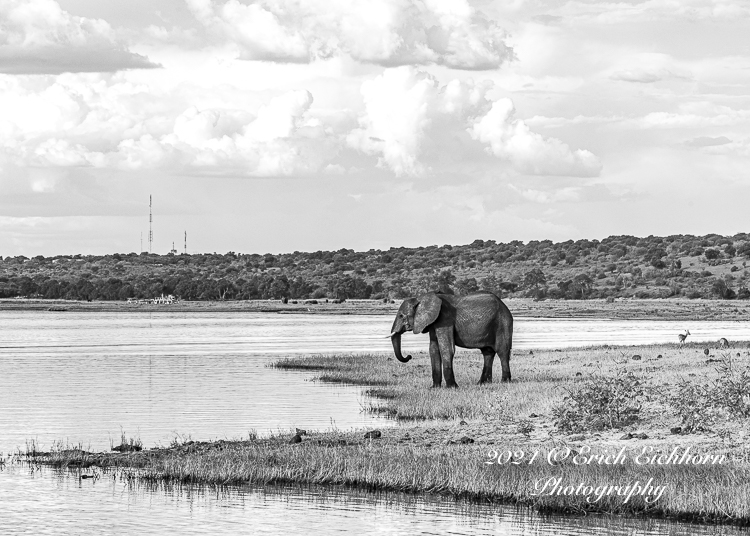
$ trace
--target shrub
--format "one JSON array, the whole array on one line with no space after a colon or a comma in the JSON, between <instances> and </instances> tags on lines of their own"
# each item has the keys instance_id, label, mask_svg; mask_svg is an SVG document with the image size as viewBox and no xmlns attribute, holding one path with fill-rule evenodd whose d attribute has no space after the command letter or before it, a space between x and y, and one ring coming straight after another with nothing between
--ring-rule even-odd
<instances>
[{"instance_id":1,"label":"shrub","mask_svg":"<svg viewBox=\"0 0 750 536\"><path fill-rule=\"evenodd\" d=\"M673 413L681 419L682 433L708 431L708 425L713 421L714 413L710 403L711 395L710 386L698 385L683 379L679 381L675 387L667 396L666 402L673 408Z\"/></svg>"},{"instance_id":2,"label":"shrub","mask_svg":"<svg viewBox=\"0 0 750 536\"><path fill-rule=\"evenodd\" d=\"M744 418L750 416L750 369L746 366L741 370L729 355L721 363L717 368L720 377L715 380L710 393L710 402L713 407L724 409L732 417Z\"/></svg>"},{"instance_id":3,"label":"shrub","mask_svg":"<svg viewBox=\"0 0 750 536\"><path fill-rule=\"evenodd\" d=\"M641 378L621 367L611 376L593 375L580 385L568 391L561 404L554 407L552 412L555 419L555 424L560 430L570 432L596 431L623 427L638 421L641 408L647 396L646 386Z\"/></svg>"}]
</instances>

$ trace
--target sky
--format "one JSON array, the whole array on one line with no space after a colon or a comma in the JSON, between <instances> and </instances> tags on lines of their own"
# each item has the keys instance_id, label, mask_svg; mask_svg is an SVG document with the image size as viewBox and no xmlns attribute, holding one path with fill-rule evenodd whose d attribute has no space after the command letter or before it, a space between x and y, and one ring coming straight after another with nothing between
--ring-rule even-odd
<instances>
[{"instance_id":1,"label":"sky","mask_svg":"<svg viewBox=\"0 0 750 536\"><path fill-rule=\"evenodd\" d=\"M485 241L599 239L612 235L731 234L749 231L746 207L750 193L750 3L740 0L500 0L0 0L0 255L106 254L148 250L149 196L153 196L153 252L183 251L186 232L188 252L255 253L427 246Z\"/></svg>"}]
</instances>

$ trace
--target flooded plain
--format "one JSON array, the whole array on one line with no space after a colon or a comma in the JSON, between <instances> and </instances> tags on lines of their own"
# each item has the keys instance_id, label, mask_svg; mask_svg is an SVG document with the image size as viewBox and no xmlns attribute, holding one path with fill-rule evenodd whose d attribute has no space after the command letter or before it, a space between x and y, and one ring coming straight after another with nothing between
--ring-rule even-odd
<instances>
[{"instance_id":1,"label":"flooded plain","mask_svg":"<svg viewBox=\"0 0 750 536\"><path fill-rule=\"evenodd\" d=\"M358 315L337 316L248 313L92 313L0 311L0 451L5 458L32 438L42 450L59 441L98 451L119 443L121 433L141 440L145 447L168 444L175 438L201 440L246 437L251 432L287 431L295 427L320 430L382 427L396 424L361 411L367 401L360 387L328 385L309 381L313 374L275 370L266 366L279 357L332 352L390 352L390 317ZM732 528L713 528L613 518L543 518L522 510L426 498L316 488L242 488L148 487L111 475L81 481L76 474L6 462L0 465L0 533L57 534L163 534L166 530L184 534L247 533L329 534L339 532L373 534L735 534ZM676 343L677 334L689 328L691 341L750 340L750 326L737 322L695 322L516 319L514 349L612 344ZM427 336L403 336L405 351L426 350Z\"/></svg>"}]
</instances>

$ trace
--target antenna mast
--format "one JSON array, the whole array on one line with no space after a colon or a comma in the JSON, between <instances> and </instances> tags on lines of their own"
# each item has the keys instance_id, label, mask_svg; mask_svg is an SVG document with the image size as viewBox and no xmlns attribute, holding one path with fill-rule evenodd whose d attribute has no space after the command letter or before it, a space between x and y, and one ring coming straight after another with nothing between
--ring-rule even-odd
<instances>
[{"instance_id":1,"label":"antenna mast","mask_svg":"<svg viewBox=\"0 0 750 536\"><path fill-rule=\"evenodd\" d=\"M152 243L153 239L152 226L152 197L150 194L149 199L149 234L148 238L149 244L149 253L153 252L152 251Z\"/></svg>"},{"instance_id":2,"label":"antenna mast","mask_svg":"<svg viewBox=\"0 0 750 536\"><path fill-rule=\"evenodd\" d=\"M184 237L184 253L187 254L187 233L185 230Z\"/></svg>"}]
</instances>

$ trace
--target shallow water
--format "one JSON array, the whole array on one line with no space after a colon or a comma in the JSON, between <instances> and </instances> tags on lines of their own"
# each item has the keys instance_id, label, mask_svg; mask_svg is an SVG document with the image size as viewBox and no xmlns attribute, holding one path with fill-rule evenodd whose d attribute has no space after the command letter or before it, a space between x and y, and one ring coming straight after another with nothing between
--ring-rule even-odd
<instances>
[{"instance_id":1,"label":"shallow water","mask_svg":"<svg viewBox=\"0 0 750 536\"><path fill-rule=\"evenodd\" d=\"M381 427L395 424L362 412L366 400L360 387L328 385L309 381L313 374L275 370L266 366L278 357L331 352L391 352L388 336L392 319L384 316L335 316L246 313L132 313L0 312L0 453L8 454L32 439L44 450L59 440L93 450L107 449L120 441L120 434L139 438L146 447L168 443L176 437L200 440L244 437L250 432L286 431L294 427L310 429ZM102 478L95 483L44 469L32 472L7 464L0 474L0 534L23 532L31 534L161 534L159 527L190 534L237 533L305 533L358 532L366 534L586 534L606 529L577 518L559 520L559 526L527 513L514 517L502 509L413 499L414 511L406 511L402 499L374 499L368 494L231 488L217 495L193 488L151 490L144 487L134 489ZM515 325L514 350L594 344L635 344L676 341L676 334L690 328L692 341L750 340L750 326L736 322L696 322L518 319ZM634 529L618 518L609 519L609 534L693 534L677 524ZM426 350L426 335L402 337L404 351ZM432 528L437 517L442 524L439 530Z\"/></svg>"}]
</instances>

